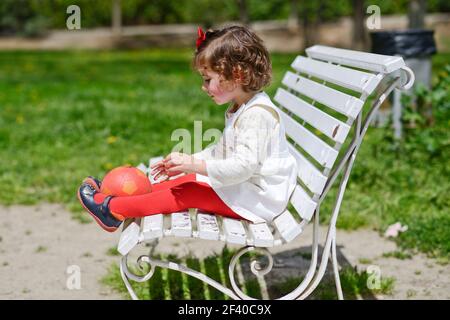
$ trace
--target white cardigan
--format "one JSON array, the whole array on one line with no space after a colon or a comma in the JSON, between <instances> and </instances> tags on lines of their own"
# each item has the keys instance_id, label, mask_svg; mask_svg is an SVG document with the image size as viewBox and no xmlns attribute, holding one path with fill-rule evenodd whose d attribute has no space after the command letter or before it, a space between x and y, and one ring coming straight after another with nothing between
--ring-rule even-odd
<instances>
[{"instance_id":1,"label":"white cardigan","mask_svg":"<svg viewBox=\"0 0 450 320\"><path fill-rule=\"evenodd\" d=\"M194 158L205 160L208 176L196 174L197 180L208 183L214 190L226 205L239 215L255 223L270 222L285 210L296 183L298 169L295 158L290 154L287 144L284 125L277 108L265 92L260 92L245 104L241 105L235 113L229 113L230 105L225 116L225 129L218 143L208 147L200 152L193 154Z\"/></svg>"}]
</instances>

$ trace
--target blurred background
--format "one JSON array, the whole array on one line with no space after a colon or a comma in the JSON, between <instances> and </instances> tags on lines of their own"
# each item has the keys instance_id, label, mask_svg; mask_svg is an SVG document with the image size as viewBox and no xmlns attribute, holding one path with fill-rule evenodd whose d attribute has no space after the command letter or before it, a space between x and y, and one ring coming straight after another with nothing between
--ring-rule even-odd
<instances>
[{"instance_id":1,"label":"blurred background","mask_svg":"<svg viewBox=\"0 0 450 320\"><path fill-rule=\"evenodd\" d=\"M150 157L168 154L178 141L171 140L171 133L179 127L194 132L194 121L202 121L202 131L212 128L223 129L223 108L214 105L201 90L201 77L190 68L198 26L213 28L235 23L246 24L261 36L271 53L274 74L273 82L266 90L272 97L295 57L311 45L318 44L403 56L415 71L418 81L409 93L386 102L363 143L350 178L337 225L341 231L374 230L381 237L388 227L398 221L409 229L393 239L397 247L379 259L398 259L398 264L391 268L393 277L397 277L403 262L413 266L417 255L425 256L424 263L411 271L410 277L425 279L427 258L446 267L450 254L450 98L450 2L443 0L370 0L95 0L0 0L0 214L5 222L0 227L0 283L6 283L10 273L26 263L20 256L51 254L56 240L64 236L53 232L60 230L70 236L63 245L73 254L74 221L78 224L92 222L76 200L76 190L83 178L89 175L103 177L107 171L119 165L146 163ZM440 291L426 286L443 275L436 273L430 279L421 281L413 293L404 288L394 289L394 298L421 297L450 298L448 277ZM3 286L0 297L21 297L35 291L38 298L42 291L11 285L11 290ZM43 213L53 211L56 217L73 218L71 222L62 222L41 232ZM358 293L362 282L351 270L346 280L348 292ZM123 291L116 267L109 275L109 283ZM328 222L332 201L322 204L321 222ZM80 251L81 259L91 259L97 242L90 241L90 254ZM91 224L91 237L97 239L102 231ZM364 250L355 255L369 260ZM64 251L52 255L62 259ZM107 255L118 254L112 247Z\"/></svg>"},{"instance_id":2,"label":"blurred background","mask_svg":"<svg viewBox=\"0 0 450 320\"><path fill-rule=\"evenodd\" d=\"M373 11L367 11L368 6L378 6L382 20L380 28L384 30L400 30L410 28L430 28L434 30L439 52L449 52L449 20L450 4L444 0L401 0L397 1L379 0L368 1L358 0L315 1L297 0L228 0L224 1L214 0L95 0L3 0L0 6L0 33L1 37L0 48L31 48L35 49L74 48L97 48L161 46L170 47L190 46L197 24L207 28L229 22L237 22L250 25L263 36L271 50L285 52L296 52L313 44L319 43L328 45L369 50L370 44L365 20ZM77 5L81 10L81 32L67 32L66 21L68 17L66 10L71 5Z\"/></svg>"}]
</instances>

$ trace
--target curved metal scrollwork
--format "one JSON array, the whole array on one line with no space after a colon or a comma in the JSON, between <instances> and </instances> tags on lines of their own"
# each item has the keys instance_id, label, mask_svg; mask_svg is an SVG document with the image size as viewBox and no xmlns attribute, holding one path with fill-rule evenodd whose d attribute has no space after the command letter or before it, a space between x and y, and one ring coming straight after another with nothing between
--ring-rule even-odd
<instances>
[{"instance_id":1,"label":"curved metal scrollwork","mask_svg":"<svg viewBox=\"0 0 450 320\"><path fill-rule=\"evenodd\" d=\"M177 263L158 260L153 258L148 255L143 255L138 258L136 263L139 271L143 272L143 275L138 275L131 270L128 266L127 256L122 257L120 268L122 278L130 295L135 300L139 300L128 279L138 282L143 282L147 281L153 276L156 267L164 268L182 272L188 275L196 278L210 285L235 300L241 299L250 300L256 300L256 298L250 297L241 290L235 279L235 273L238 261L244 255L250 252L256 252L262 254L262 256L250 256L250 269L253 274L258 277L264 276L271 272L273 268L273 258L271 254L266 248L262 248L249 246L242 248L235 253L230 262L228 269L230 282L233 290L226 287L213 279L202 273ZM310 281L308 275L295 290L288 294L279 299L296 299ZM263 266L259 260L265 256L268 261ZM149 266L149 271L147 273L144 268L145 265ZM308 273L312 271L310 269Z\"/></svg>"},{"instance_id":2,"label":"curved metal scrollwork","mask_svg":"<svg viewBox=\"0 0 450 320\"><path fill-rule=\"evenodd\" d=\"M252 257L250 264L250 269L254 275L258 277L263 276L267 274L272 270L273 266L273 258L269 251L265 248L248 247L244 247L239 250L232 258L229 265L229 274L230 282L235 292L241 299L254 300L256 299L247 295L241 290L237 284L234 276L237 263L239 261L240 257L249 252L258 251L268 258L268 263L265 267L261 267L261 265L256 259L256 257Z\"/></svg>"}]
</instances>

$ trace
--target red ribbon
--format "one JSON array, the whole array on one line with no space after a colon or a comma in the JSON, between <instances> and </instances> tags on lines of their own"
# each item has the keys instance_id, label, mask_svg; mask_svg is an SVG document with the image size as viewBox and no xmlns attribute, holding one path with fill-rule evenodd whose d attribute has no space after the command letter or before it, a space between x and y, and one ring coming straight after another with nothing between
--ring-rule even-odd
<instances>
[{"instance_id":1,"label":"red ribbon","mask_svg":"<svg viewBox=\"0 0 450 320\"><path fill-rule=\"evenodd\" d=\"M197 49L206 38L206 34L202 29L201 27L198 27L198 37L196 43L196 44Z\"/></svg>"}]
</instances>

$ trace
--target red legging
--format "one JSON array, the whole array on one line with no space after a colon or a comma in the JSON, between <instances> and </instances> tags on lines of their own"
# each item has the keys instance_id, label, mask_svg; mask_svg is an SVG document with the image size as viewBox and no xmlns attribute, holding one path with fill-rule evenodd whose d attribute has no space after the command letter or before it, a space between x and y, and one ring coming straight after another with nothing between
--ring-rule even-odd
<instances>
[{"instance_id":1,"label":"red legging","mask_svg":"<svg viewBox=\"0 0 450 320\"><path fill-rule=\"evenodd\" d=\"M195 172L177 178L152 185L152 192L142 195L133 196L113 197L109 204L110 211L116 216L119 215L125 218L139 217L162 213L164 214L182 211L192 208L197 208L203 211L237 219L243 219L226 205L215 192L207 183L197 181ZM94 197L96 203L102 203L107 195L100 193L96 193Z\"/></svg>"}]
</instances>

